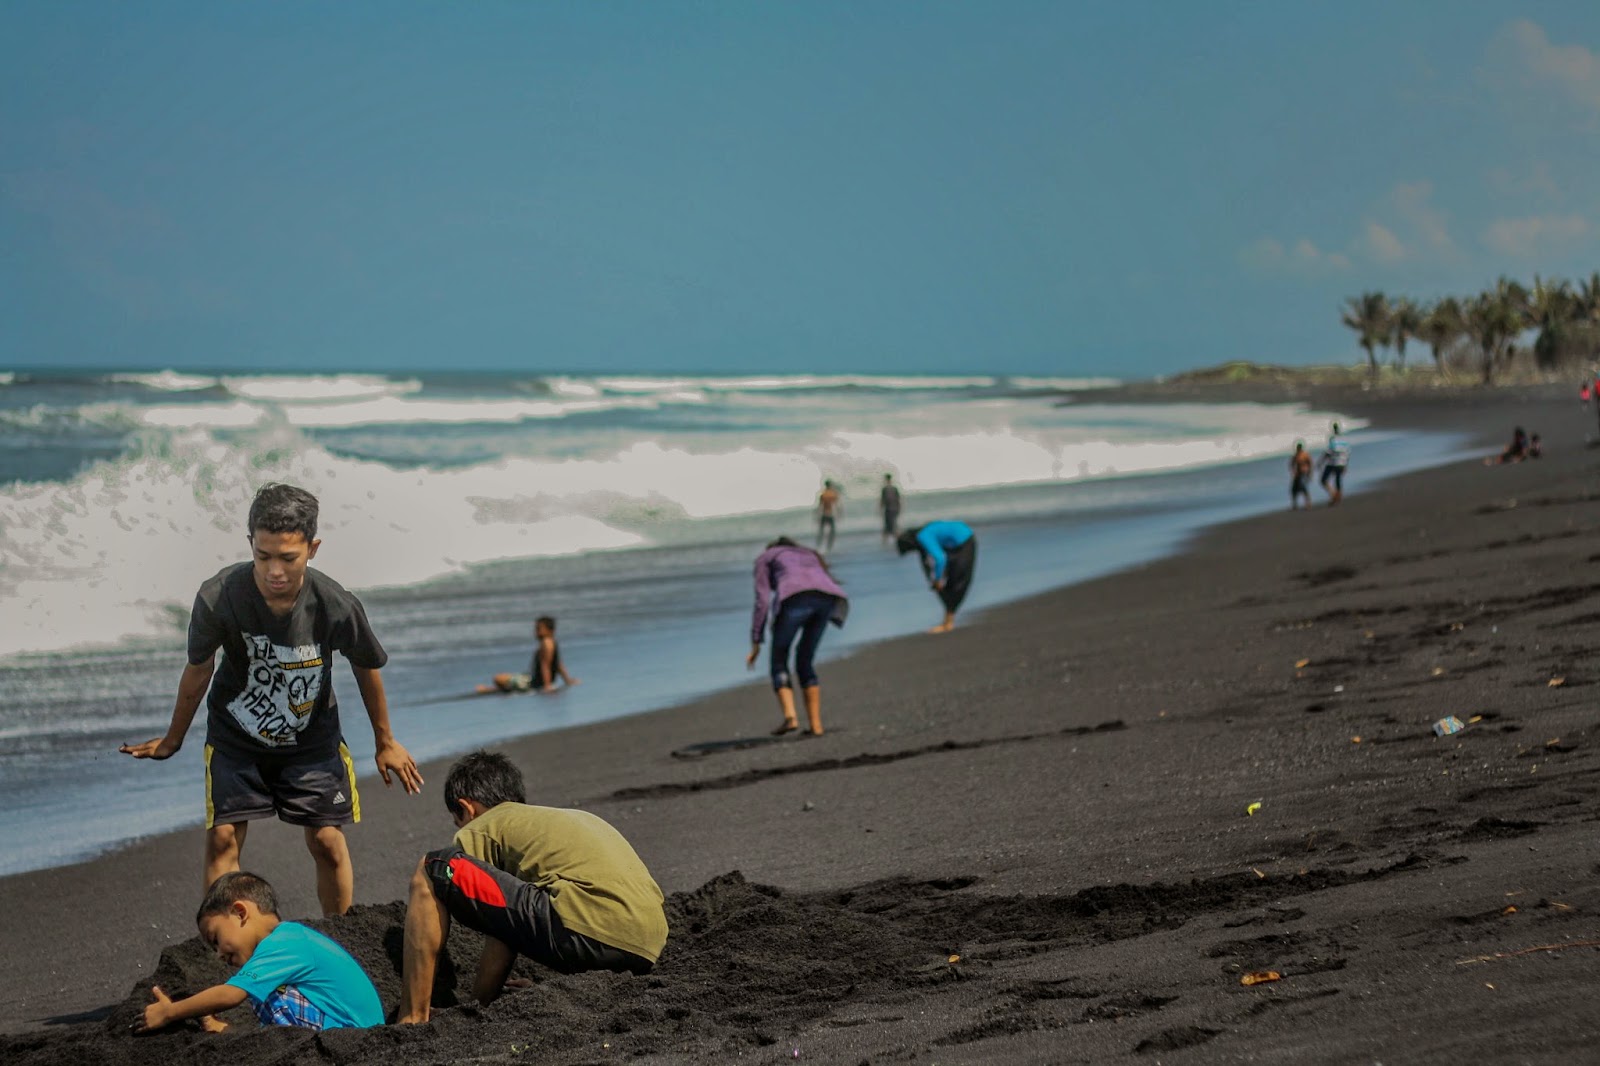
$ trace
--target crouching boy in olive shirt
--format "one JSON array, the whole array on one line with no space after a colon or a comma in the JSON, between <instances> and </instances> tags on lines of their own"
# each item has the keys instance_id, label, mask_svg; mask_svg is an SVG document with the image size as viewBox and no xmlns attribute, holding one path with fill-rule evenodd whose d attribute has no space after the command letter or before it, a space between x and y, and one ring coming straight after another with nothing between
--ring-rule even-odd
<instances>
[{"instance_id":1,"label":"crouching boy in olive shirt","mask_svg":"<svg viewBox=\"0 0 1600 1066\"><path fill-rule=\"evenodd\" d=\"M662 893L629 843L609 823L584 811L527 805L522 775L506 756L479 750L453 765L444 788L446 804L458 829L452 846L430 852L419 862L411 882L404 934L402 993L397 1022L427 1022L437 958L453 918L487 937L474 982L474 995L484 1005L499 997L518 953L566 974L593 969L646 974L657 960L668 935Z\"/></svg>"}]
</instances>

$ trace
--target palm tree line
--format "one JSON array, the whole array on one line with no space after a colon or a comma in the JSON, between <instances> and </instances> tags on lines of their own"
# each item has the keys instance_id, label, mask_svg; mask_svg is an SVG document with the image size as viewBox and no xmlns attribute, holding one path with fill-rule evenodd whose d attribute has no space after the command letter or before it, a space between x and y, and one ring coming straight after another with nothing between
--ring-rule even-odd
<instances>
[{"instance_id":1,"label":"palm tree line","mask_svg":"<svg viewBox=\"0 0 1600 1066\"><path fill-rule=\"evenodd\" d=\"M1493 383L1497 374L1509 367L1521 350L1516 343L1529 331L1537 331L1529 351L1537 368L1546 372L1589 362L1600 354L1600 271L1575 284L1566 280L1535 277L1531 288L1502 276L1493 288L1469 297L1447 296L1425 305L1406 297L1391 298L1380 292L1366 292L1346 300L1341 315L1342 323L1354 331L1367 357L1371 374L1376 378L1380 367L1379 349L1394 349L1394 367L1404 372L1407 341L1416 340L1426 344L1441 375L1452 361L1476 362L1485 385Z\"/></svg>"}]
</instances>

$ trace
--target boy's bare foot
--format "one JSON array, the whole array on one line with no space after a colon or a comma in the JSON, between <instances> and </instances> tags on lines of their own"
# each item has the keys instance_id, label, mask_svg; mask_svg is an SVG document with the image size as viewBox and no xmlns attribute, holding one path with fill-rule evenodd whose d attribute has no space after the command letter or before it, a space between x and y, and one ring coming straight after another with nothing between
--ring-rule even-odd
<instances>
[{"instance_id":1,"label":"boy's bare foot","mask_svg":"<svg viewBox=\"0 0 1600 1066\"><path fill-rule=\"evenodd\" d=\"M942 623L929 629L927 632L931 634L941 634L953 631L953 623Z\"/></svg>"},{"instance_id":2,"label":"boy's bare foot","mask_svg":"<svg viewBox=\"0 0 1600 1066\"><path fill-rule=\"evenodd\" d=\"M796 718L786 718L783 723L772 731L772 736L781 736L794 731L798 728L798 722Z\"/></svg>"}]
</instances>

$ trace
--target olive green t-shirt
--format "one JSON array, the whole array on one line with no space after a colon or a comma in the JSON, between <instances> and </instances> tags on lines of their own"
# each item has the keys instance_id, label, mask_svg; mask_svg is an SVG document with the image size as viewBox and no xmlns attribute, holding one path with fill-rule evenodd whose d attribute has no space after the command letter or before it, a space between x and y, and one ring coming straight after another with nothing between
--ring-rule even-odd
<instances>
[{"instance_id":1,"label":"olive green t-shirt","mask_svg":"<svg viewBox=\"0 0 1600 1066\"><path fill-rule=\"evenodd\" d=\"M457 831L454 843L469 855L547 891L553 908L567 929L655 962L668 936L661 891L625 837L603 819L584 811L506 802L492 808Z\"/></svg>"}]
</instances>

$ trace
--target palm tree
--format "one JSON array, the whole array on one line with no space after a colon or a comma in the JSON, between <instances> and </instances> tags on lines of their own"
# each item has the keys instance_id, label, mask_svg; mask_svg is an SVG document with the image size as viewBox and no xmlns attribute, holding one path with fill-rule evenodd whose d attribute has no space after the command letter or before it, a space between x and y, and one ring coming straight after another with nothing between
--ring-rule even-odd
<instances>
[{"instance_id":1,"label":"palm tree","mask_svg":"<svg viewBox=\"0 0 1600 1066\"><path fill-rule=\"evenodd\" d=\"M1358 297L1348 298L1341 317L1343 324L1357 332L1359 343L1367 355L1371 377L1375 380L1378 373L1378 361L1374 351L1374 344L1386 345L1388 336L1389 302L1382 292L1367 292Z\"/></svg>"},{"instance_id":2,"label":"palm tree","mask_svg":"<svg viewBox=\"0 0 1600 1066\"><path fill-rule=\"evenodd\" d=\"M1438 371L1441 375L1445 372L1444 353L1463 333L1462 311L1459 301L1452 297L1445 297L1434 303L1422 316L1416 335L1429 344Z\"/></svg>"},{"instance_id":3,"label":"palm tree","mask_svg":"<svg viewBox=\"0 0 1600 1066\"><path fill-rule=\"evenodd\" d=\"M1577 294L1577 314L1593 323L1600 323L1600 271L1590 273L1590 277L1580 282Z\"/></svg>"},{"instance_id":4,"label":"palm tree","mask_svg":"<svg viewBox=\"0 0 1600 1066\"><path fill-rule=\"evenodd\" d=\"M1546 282L1536 275L1528 304L1528 319L1539 332L1533 347L1536 362L1541 368L1548 369L1555 367L1571 345L1579 303L1566 280Z\"/></svg>"},{"instance_id":5,"label":"palm tree","mask_svg":"<svg viewBox=\"0 0 1600 1066\"><path fill-rule=\"evenodd\" d=\"M1479 345L1482 361L1482 380L1485 385L1492 384L1496 364L1505 356L1511 341L1522 329L1522 321L1515 307L1497 292L1485 292L1471 299L1464 308L1463 319L1464 331Z\"/></svg>"},{"instance_id":6,"label":"palm tree","mask_svg":"<svg viewBox=\"0 0 1600 1066\"><path fill-rule=\"evenodd\" d=\"M1403 372L1405 367L1405 346L1408 339L1418 337L1422 318L1420 310L1411 299L1403 297L1394 301L1390 308L1389 321L1389 334L1396 351L1396 364L1398 369Z\"/></svg>"}]
</instances>

